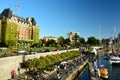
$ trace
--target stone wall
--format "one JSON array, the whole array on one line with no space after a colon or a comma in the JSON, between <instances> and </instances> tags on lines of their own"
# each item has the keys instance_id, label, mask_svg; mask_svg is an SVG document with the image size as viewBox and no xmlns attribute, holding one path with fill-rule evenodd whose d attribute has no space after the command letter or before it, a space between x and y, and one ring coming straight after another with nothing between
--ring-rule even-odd
<instances>
[{"instance_id":1,"label":"stone wall","mask_svg":"<svg viewBox=\"0 0 120 80\"><path fill-rule=\"evenodd\" d=\"M40 53L32 55L28 55L24 56L23 55L10 57L0 58L0 80L6 80L11 78L10 72L13 70L15 70L16 74L18 74L17 69L19 66L20 68L20 62L21 64L24 58L26 60L36 58L34 57L39 58L40 56L44 56L54 54L58 54L68 51L66 50L63 51L49 52L44 53ZM21 69L21 71L19 72L24 73L25 69ZM69 51L75 50L79 50L77 49L73 49Z\"/></svg>"}]
</instances>

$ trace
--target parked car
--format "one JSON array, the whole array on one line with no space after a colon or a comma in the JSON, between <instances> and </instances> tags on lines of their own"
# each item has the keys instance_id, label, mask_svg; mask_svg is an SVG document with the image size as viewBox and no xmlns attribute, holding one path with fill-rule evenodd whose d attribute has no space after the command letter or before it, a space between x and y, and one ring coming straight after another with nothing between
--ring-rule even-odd
<instances>
[{"instance_id":1,"label":"parked car","mask_svg":"<svg viewBox=\"0 0 120 80\"><path fill-rule=\"evenodd\" d=\"M38 50L37 53L42 53L47 52L51 52L51 50L47 49L41 49L43 50Z\"/></svg>"},{"instance_id":2,"label":"parked car","mask_svg":"<svg viewBox=\"0 0 120 80\"><path fill-rule=\"evenodd\" d=\"M50 50L49 49L46 49L42 50L42 52L50 52Z\"/></svg>"},{"instance_id":3,"label":"parked car","mask_svg":"<svg viewBox=\"0 0 120 80\"><path fill-rule=\"evenodd\" d=\"M29 54L37 54L37 51L30 51Z\"/></svg>"},{"instance_id":4,"label":"parked car","mask_svg":"<svg viewBox=\"0 0 120 80\"><path fill-rule=\"evenodd\" d=\"M18 50L18 54L23 54L27 51L24 50Z\"/></svg>"}]
</instances>

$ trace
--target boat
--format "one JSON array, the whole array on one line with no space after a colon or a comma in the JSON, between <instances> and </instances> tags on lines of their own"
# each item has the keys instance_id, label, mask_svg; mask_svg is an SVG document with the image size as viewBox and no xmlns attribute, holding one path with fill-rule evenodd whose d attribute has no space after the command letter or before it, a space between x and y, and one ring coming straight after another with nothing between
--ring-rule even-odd
<instances>
[{"instance_id":1,"label":"boat","mask_svg":"<svg viewBox=\"0 0 120 80\"><path fill-rule=\"evenodd\" d=\"M120 57L116 56L111 56L110 60L109 61L110 65L115 64L120 64Z\"/></svg>"},{"instance_id":2,"label":"boat","mask_svg":"<svg viewBox=\"0 0 120 80\"><path fill-rule=\"evenodd\" d=\"M112 53L106 52L104 54L104 59L105 59L109 60L110 58L110 54Z\"/></svg>"},{"instance_id":3,"label":"boat","mask_svg":"<svg viewBox=\"0 0 120 80\"><path fill-rule=\"evenodd\" d=\"M103 79L108 79L108 69L106 68L100 68L100 78Z\"/></svg>"},{"instance_id":4,"label":"boat","mask_svg":"<svg viewBox=\"0 0 120 80\"><path fill-rule=\"evenodd\" d=\"M102 67L98 69L98 74L99 78L104 80L108 80L108 69L104 67ZM102 63L102 65L103 65L103 64Z\"/></svg>"}]
</instances>

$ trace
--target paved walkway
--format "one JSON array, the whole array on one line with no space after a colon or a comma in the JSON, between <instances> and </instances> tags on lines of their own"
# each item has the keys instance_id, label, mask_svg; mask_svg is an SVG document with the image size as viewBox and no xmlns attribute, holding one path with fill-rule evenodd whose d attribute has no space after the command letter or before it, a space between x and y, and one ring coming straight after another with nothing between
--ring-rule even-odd
<instances>
[{"instance_id":1,"label":"paved walkway","mask_svg":"<svg viewBox=\"0 0 120 80\"><path fill-rule=\"evenodd\" d=\"M67 77L76 69L78 69L79 65L80 67L82 63L79 61L78 62L76 58L75 60L69 61L67 65L66 63L65 66L63 64L64 68L63 69L61 64L60 66L59 64L59 67L61 66L61 68L55 68L57 69L51 74L45 77L47 80L60 80L58 78L60 77L61 80L66 80ZM78 60L79 60L79 59L78 58Z\"/></svg>"},{"instance_id":2,"label":"paved walkway","mask_svg":"<svg viewBox=\"0 0 120 80\"><path fill-rule=\"evenodd\" d=\"M13 79L9 79L12 80L66 80L67 76L68 76L72 73L73 73L74 70L78 69L78 67L82 65L82 63L80 59L80 57L77 57L79 58L75 58L74 60L70 60L66 61L69 63L61 64L59 65L54 68L54 70L50 71L44 70L43 73L36 75L31 76L27 74L23 73L25 74L20 74L19 76L15 76L15 78ZM25 78L27 75L29 79L25 79Z\"/></svg>"}]
</instances>

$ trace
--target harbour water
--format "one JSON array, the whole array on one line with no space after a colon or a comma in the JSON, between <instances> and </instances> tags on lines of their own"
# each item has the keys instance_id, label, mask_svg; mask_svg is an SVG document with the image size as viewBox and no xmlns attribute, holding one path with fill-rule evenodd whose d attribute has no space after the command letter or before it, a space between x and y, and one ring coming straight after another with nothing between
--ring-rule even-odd
<instances>
[{"instance_id":1,"label":"harbour water","mask_svg":"<svg viewBox=\"0 0 120 80\"><path fill-rule=\"evenodd\" d=\"M109 72L108 76L109 76L108 80L120 80L120 64L115 65L111 66L109 63L109 60L108 59L104 59L103 56L104 55L99 54L99 56L97 62L98 67L100 67L100 64L104 64L104 68L105 66L108 70L108 74ZM81 75L78 80L89 80L89 78L88 67L83 74L82 73L82 77Z\"/></svg>"},{"instance_id":2,"label":"harbour water","mask_svg":"<svg viewBox=\"0 0 120 80\"><path fill-rule=\"evenodd\" d=\"M89 74L88 76L89 72L88 68L86 68L85 72L81 75L83 76L80 76L78 80L89 80Z\"/></svg>"}]
</instances>

